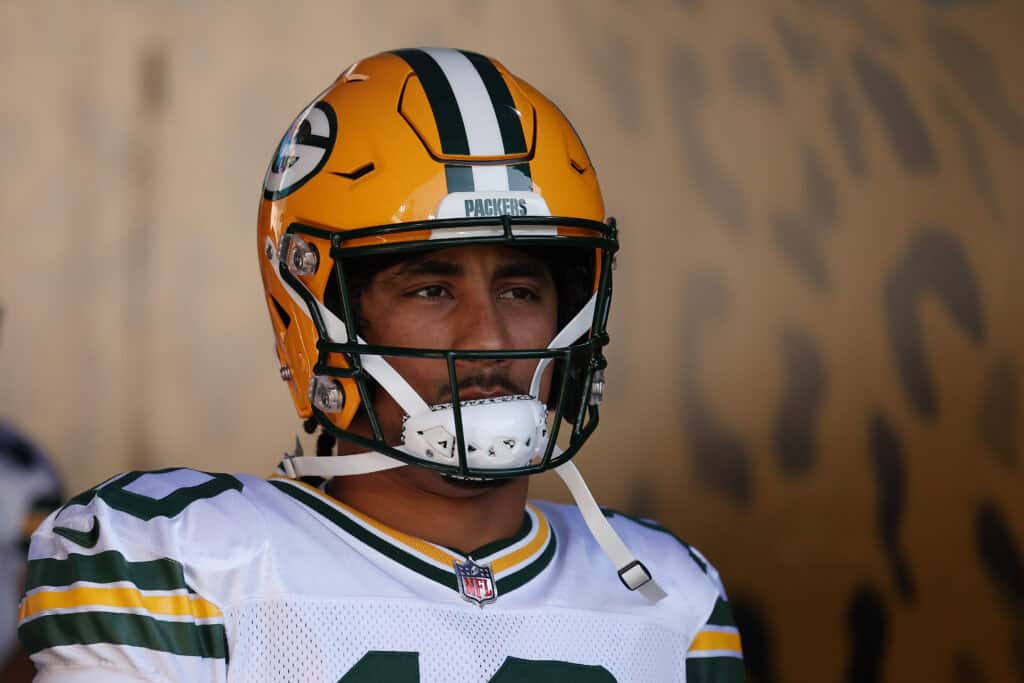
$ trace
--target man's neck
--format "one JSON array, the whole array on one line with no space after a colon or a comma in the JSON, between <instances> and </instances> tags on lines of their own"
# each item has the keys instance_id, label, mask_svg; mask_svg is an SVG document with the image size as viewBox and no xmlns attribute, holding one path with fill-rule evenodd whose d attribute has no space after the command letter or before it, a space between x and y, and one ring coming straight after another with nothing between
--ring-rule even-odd
<instances>
[{"instance_id":1,"label":"man's neck","mask_svg":"<svg viewBox=\"0 0 1024 683\"><path fill-rule=\"evenodd\" d=\"M484 488L445 480L435 472L414 465L364 475L333 478L328 484L327 492L335 498L403 533L467 553L485 545L512 536L521 526L528 489L528 477L523 477L501 482Z\"/></svg>"}]
</instances>

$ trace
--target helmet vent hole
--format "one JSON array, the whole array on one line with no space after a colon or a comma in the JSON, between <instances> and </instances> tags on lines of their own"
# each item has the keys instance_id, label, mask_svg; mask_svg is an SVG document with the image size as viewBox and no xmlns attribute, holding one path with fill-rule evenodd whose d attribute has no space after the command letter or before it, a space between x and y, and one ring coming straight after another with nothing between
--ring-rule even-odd
<instances>
[{"instance_id":1,"label":"helmet vent hole","mask_svg":"<svg viewBox=\"0 0 1024 683\"><path fill-rule=\"evenodd\" d=\"M354 181L366 175L375 170L375 165L371 162L370 162L350 172L330 172L334 175Z\"/></svg>"},{"instance_id":2,"label":"helmet vent hole","mask_svg":"<svg viewBox=\"0 0 1024 683\"><path fill-rule=\"evenodd\" d=\"M286 312L277 299L272 296L269 297L278 316L281 322L286 329L291 325L291 316Z\"/></svg>"},{"instance_id":3,"label":"helmet vent hole","mask_svg":"<svg viewBox=\"0 0 1024 683\"><path fill-rule=\"evenodd\" d=\"M585 166L580 165L575 159L570 159L570 165L577 173L582 175L587 170Z\"/></svg>"}]
</instances>

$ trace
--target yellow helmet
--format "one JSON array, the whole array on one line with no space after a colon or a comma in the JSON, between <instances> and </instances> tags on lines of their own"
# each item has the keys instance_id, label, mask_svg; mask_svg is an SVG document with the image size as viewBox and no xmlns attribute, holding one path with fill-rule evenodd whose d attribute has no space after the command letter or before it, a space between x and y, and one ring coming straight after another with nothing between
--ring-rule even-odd
<instances>
[{"instance_id":1,"label":"yellow helmet","mask_svg":"<svg viewBox=\"0 0 1024 683\"><path fill-rule=\"evenodd\" d=\"M574 128L553 103L494 59L466 51L430 48L381 53L352 65L294 120L278 146L266 174L258 219L258 256L281 369L300 417L340 438L362 445L378 459L385 457L465 477L512 477L555 467L572 456L596 426L603 383L605 329L611 290L611 262L617 246L614 219L606 220L595 171ZM468 244L498 244L520 247L577 247L585 250L587 269L573 271L586 290L585 305L559 320L560 331L546 348L503 352L443 349L398 349L372 346L358 337L345 270L351 259ZM503 397L502 401L459 401L457 389L450 405L428 406L387 362L386 354L444 359L453 374L456 359L538 358L537 373L554 362L553 396L542 404L531 386L531 396ZM372 381L389 393L408 415L405 442L385 444L369 398ZM359 409L367 411L373 435L357 434L348 428ZM554 445L563 419L572 426L565 451ZM319 474L355 473L332 465Z\"/></svg>"}]
</instances>

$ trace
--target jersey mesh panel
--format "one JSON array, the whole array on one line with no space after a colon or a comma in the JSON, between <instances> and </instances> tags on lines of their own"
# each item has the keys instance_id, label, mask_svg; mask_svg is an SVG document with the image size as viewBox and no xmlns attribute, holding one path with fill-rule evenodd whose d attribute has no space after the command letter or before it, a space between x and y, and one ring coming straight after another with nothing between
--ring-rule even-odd
<instances>
[{"instance_id":1,"label":"jersey mesh panel","mask_svg":"<svg viewBox=\"0 0 1024 683\"><path fill-rule=\"evenodd\" d=\"M225 613L229 634L229 681L291 681L335 683L369 651L418 652L420 681L489 681L508 656L524 659L568 661L586 664L601 663L620 681L683 681L685 644L678 633L649 623L640 625L631 619L627 629L621 616L546 608L504 612L493 608L458 608L427 604L363 601L313 602L283 600L248 604Z\"/></svg>"}]
</instances>

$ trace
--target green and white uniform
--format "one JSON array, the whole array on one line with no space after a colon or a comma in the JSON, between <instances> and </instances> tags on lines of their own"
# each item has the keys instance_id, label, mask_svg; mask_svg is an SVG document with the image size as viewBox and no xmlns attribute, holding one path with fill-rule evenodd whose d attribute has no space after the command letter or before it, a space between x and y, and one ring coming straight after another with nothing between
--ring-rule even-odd
<instances>
[{"instance_id":1,"label":"green and white uniform","mask_svg":"<svg viewBox=\"0 0 1024 683\"><path fill-rule=\"evenodd\" d=\"M481 606L464 598L454 566L468 556L399 532L298 481L173 470L121 475L75 498L42 525L31 543L28 580L21 608L20 637L41 671L39 681L184 681L419 682L598 682L743 681L740 640L716 573L697 552L650 523L608 512L615 530L658 579L669 595L655 605L625 589L574 507L538 502L527 505L517 534L469 553L476 565L490 569L492 601Z\"/></svg>"}]
</instances>

